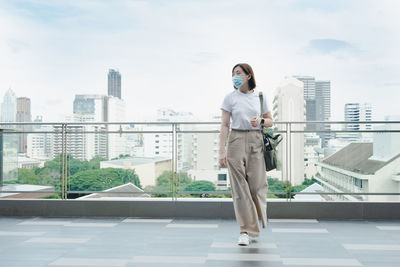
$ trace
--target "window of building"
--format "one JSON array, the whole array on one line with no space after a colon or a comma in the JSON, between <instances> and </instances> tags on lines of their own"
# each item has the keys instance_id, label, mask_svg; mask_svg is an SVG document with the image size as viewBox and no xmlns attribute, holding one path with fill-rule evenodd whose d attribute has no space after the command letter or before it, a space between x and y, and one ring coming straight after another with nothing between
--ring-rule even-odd
<instances>
[{"instance_id":1,"label":"window of building","mask_svg":"<svg viewBox=\"0 0 400 267\"><path fill-rule=\"evenodd\" d=\"M218 174L218 181L226 181L227 179L227 175L225 174Z\"/></svg>"},{"instance_id":2,"label":"window of building","mask_svg":"<svg viewBox=\"0 0 400 267\"><path fill-rule=\"evenodd\" d=\"M354 182L355 186L362 188L362 180L357 178L354 178Z\"/></svg>"}]
</instances>

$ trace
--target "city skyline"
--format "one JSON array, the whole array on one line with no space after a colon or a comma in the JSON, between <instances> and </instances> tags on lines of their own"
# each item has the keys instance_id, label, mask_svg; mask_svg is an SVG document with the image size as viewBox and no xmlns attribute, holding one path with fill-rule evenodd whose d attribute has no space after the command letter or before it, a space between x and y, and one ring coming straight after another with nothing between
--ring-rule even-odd
<instances>
[{"instance_id":1,"label":"city skyline","mask_svg":"<svg viewBox=\"0 0 400 267\"><path fill-rule=\"evenodd\" d=\"M205 1L199 2L174 0L163 4L158 2L116 1L112 3L97 1L62 2L40 1L17 1L0 3L0 25L9 25L0 29L1 36L0 43L0 92L1 96L10 87L20 96L32 98L32 116L43 115L45 121L58 121L66 114L71 114L73 97L77 94L107 94L107 70L119 68L123 77L122 92L127 105L127 120L155 117L157 108L171 107L175 110L192 112L201 119L209 118L211 114L219 114L223 96L233 90L230 77L231 67L238 62L248 62L254 69L259 89L263 91L271 105L275 90L286 75L308 75L331 81L332 120L343 120L343 105L351 102L372 103L374 110L374 119L383 120L385 115L397 115L395 96L400 85L397 73L400 68L400 55L397 48L400 42L396 11L400 4L396 1L360 1L336 1L334 5L328 1L254 1L251 6L244 6L239 20L236 13L238 1Z\"/></svg>"}]
</instances>

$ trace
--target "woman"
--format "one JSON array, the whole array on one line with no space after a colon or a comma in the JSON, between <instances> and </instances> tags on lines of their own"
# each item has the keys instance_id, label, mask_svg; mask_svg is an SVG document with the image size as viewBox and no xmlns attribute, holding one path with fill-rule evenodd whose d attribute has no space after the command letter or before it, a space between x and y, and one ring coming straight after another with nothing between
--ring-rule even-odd
<instances>
[{"instance_id":1,"label":"woman","mask_svg":"<svg viewBox=\"0 0 400 267\"><path fill-rule=\"evenodd\" d=\"M228 94L224 99L221 107L222 113L219 158L220 165L224 167L228 166L233 201L236 218L240 228L240 233L238 245L249 246L249 236L255 237L259 236L260 230L258 219L261 219L263 228L266 228L266 199L268 187L263 152L264 147L261 130L261 126L271 127L273 123L271 113L268 107L265 96L263 100L263 115L261 116L259 93L255 90L256 86L255 76L249 64L242 63L234 66L232 73L232 79L235 90ZM231 128L226 150L226 142L230 128Z\"/></svg>"}]
</instances>

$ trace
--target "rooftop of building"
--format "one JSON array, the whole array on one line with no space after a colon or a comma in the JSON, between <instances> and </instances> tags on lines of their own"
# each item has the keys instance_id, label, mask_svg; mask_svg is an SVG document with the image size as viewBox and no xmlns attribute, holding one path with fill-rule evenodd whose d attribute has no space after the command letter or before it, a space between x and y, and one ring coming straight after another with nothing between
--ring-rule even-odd
<instances>
[{"instance_id":1,"label":"rooftop of building","mask_svg":"<svg viewBox=\"0 0 400 267\"><path fill-rule=\"evenodd\" d=\"M107 163L111 163L114 165L127 166L125 165L136 166L145 164L161 162L171 160L171 159L164 157L127 157L129 158L115 159L116 160L102 161L103 162Z\"/></svg>"},{"instance_id":2,"label":"rooftop of building","mask_svg":"<svg viewBox=\"0 0 400 267\"><path fill-rule=\"evenodd\" d=\"M377 171L392 161L400 156L400 154L394 157L387 161L373 160L369 159L373 154L373 143L351 143L321 162L329 165L341 168L345 170L368 175L374 174Z\"/></svg>"},{"instance_id":3,"label":"rooftop of building","mask_svg":"<svg viewBox=\"0 0 400 267\"><path fill-rule=\"evenodd\" d=\"M95 193L84 196L79 198L80 199L94 199L92 198L101 199L106 199L118 197L118 199L122 199L135 197L139 197L143 198L150 197L150 195L145 193L141 194L140 193L144 191L132 183L128 183L119 186L113 187L109 189L102 191L105 193ZM127 192L132 192L130 193L125 193ZM122 192L124 193L119 193ZM120 194L115 194L118 193Z\"/></svg>"}]
</instances>

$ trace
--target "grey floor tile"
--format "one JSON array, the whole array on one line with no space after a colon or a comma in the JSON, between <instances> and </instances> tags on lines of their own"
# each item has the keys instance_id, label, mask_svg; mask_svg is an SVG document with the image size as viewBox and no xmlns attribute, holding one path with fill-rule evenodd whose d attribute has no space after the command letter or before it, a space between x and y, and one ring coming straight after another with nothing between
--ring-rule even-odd
<instances>
[{"instance_id":1,"label":"grey floor tile","mask_svg":"<svg viewBox=\"0 0 400 267\"><path fill-rule=\"evenodd\" d=\"M195 224L189 223L191 224L184 224L172 223L165 226L168 228L218 228L218 224Z\"/></svg>"},{"instance_id":2,"label":"grey floor tile","mask_svg":"<svg viewBox=\"0 0 400 267\"><path fill-rule=\"evenodd\" d=\"M278 220L269 222L266 229L261 229L260 237L252 239L252 244L248 247L239 247L236 243L240 232L236 220L216 219L199 220L179 218L160 221L146 218L90 218L0 217L0 250L1 266L46 266L51 263L61 266L111 266L160 266L159 259L170 259L171 263L163 262L162 266L188 266L181 259L192 259L193 266L266 266L270 267L287 266L355 266L360 263L366 266L396 266L400 260L400 230L381 230L400 226L400 222L382 221L321 221L316 222ZM165 227L168 225L184 225L184 227ZM205 259L202 263L194 263L196 259ZM284 232L275 232L274 229L285 229ZM143 262L132 262L135 257ZM206 228L198 226L214 225ZM73 224L77 227L67 227ZM312 230L318 230L315 234Z\"/></svg>"},{"instance_id":3,"label":"grey floor tile","mask_svg":"<svg viewBox=\"0 0 400 267\"><path fill-rule=\"evenodd\" d=\"M362 266L362 265L359 261L355 259L341 258L282 258L282 261L284 265L295 266L299 265L312 266Z\"/></svg>"},{"instance_id":4,"label":"grey floor tile","mask_svg":"<svg viewBox=\"0 0 400 267\"><path fill-rule=\"evenodd\" d=\"M103 266L110 267L120 267L124 266L128 263L129 259L119 259L99 258L60 258L50 263L49 266L92 266L99 267Z\"/></svg>"},{"instance_id":5,"label":"grey floor tile","mask_svg":"<svg viewBox=\"0 0 400 267\"><path fill-rule=\"evenodd\" d=\"M268 222L271 223L303 223L319 223L319 221L315 219L268 219Z\"/></svg>"},{"instance_id":6,"label":"grey floor tile","mask_svg":"<svg viewBox=\"0 0 400 267\"><path fill-rule=\"evenodd\" d=\"M400 226L398 225L394 226L376 226L379 230L388 231L400 231Z\"/></svg>"},{"instance_id":7,"label":"grey floor tile","mask_svg":"<svg viewBox=\"0 0 400 267\"><path fill-rule=\"evenodd\" d=\"M241 253L209 253L207 259L207 260L220 261L264 261L268 262L273 261L281 261L280 256L277 254L263 254Z\"/></svg>"},{"instance_id":8,"label":"grey floor tile","mask_svg":"<svg viewBox=\"0 0 400 267\"><path fill-rule=\"evenodd\" d=\"M135 256L132 260L132 262L137 263L157 263L161 264L168 263L190 264L204 264L207 258L205 257L184 256L180 256L176 255L178 256Z\"/></svg>"},{"instance_id":9,"label":"grey floor tile","mask_svg":"<svg viewBox=\"0 0 400 267\"><path fill-rule=\"evenodd\" d=\"M203 266L210 267L281 267L285 266L281 263L279 262L275 262L255 261L219 261L207 260L206 264Z\"/></svg>"},{"instance_id":10,"label":"grey floor tile","mask_svg":"<svg viewBox=\"0 0 400 267\"><path fill-rule=\"evenodd\" d=\"M29 236L39 236L44 234L46 232L34 232L18 231L14 232L10 231L0 231L0 236Z\"/></svg>"},{"instance_id":11,"label":"grey floor tile","mask_svg":"<svg viewBox=\"0 0 400 267\"><path fill-rule=\"evenodd\" d=\"M126 223L170 223L174 220L172 219L148 219L132 218L128 218L124 220L121 222Z\"/></svg>"},{"instance_id":12,"label":"grey floor tile","mask_svg":"<svg viewBox=\"0 0 400 267\"><path fill-rule=\"evenodd\" d=\"M344 248L345 248L348 250L363 250L382 251L400 251L400 245L382 244L343 244Z\"/></svg>"},{"instance_id":13,"label":"grey floor tile","mask_svg":"<svg viewBox=\"0 0 400 267\"><path fill-rule=\"evenodd\" d=\"M231 242L214 242L211 244L211 248L236 248L239 246L235 243ZM250 245L246 247L242 247L245 248L277 248L277 245L274 243L250 243Z\"/></svg>"},{"instance_id":14,"label":"grey floor tile","mask_svg":"<svg viewBox=\"0 0 400 267\"><path fill-rule=\"evenodd\" d=\"M50 243L54 244L59 243L69 243L78 244L85 243L90 239L74 238L49 238L41 237L39 238L32 238L28 240L27 240L24 242L31 243Z\"/></svg>"},{"instance_id":15,"label":"grey floor tile","mask_svg":"<svg viewBox=\"0 0 400 267\"><path fill-rule=\"evenodd\" d=\"M277 233L297 233L316 234L324 234L329 232L325 229L317 228L314 229L310 228L272 228L272 232Z\"/></svg>"},{"instance_id":16,"label":"grey floor tile","mask_svg":"<svg viewBox=\"0 0 400 267\"><path fill-rule=\"evenodd\" d=\"M45 260L23 260L18 259L14 260L1 260L1 266L8 267L23 267L27 266L30 267L43 267L48 266L49 261Z\"/></svg>"}]
</instances>

